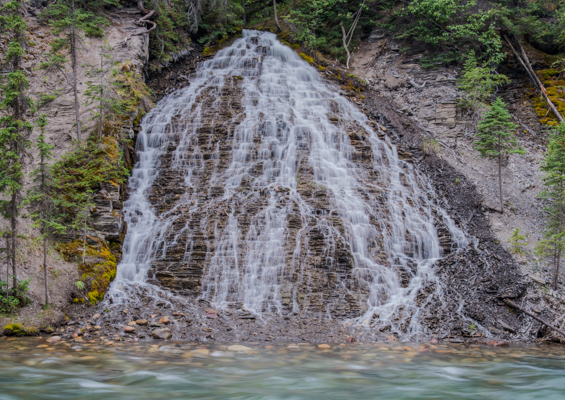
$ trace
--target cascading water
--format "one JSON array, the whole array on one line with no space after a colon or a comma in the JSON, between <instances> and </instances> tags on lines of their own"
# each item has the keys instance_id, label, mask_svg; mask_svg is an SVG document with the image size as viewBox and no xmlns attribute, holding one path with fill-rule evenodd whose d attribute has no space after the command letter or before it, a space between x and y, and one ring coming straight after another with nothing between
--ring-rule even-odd
<instances>
[{"instance_id":1,"label":"cascading water","mask_svg":"<svg viewBox=\"0 0 565 400\"><path fill-rule=\"evenodd\" d=\"M430 188L409 163L400 160L395 147L383 135L378 124L373 123L350 102L322 81L317 71L271 33L244 31L244 36L203 64L189 86L165 98L144 119L137 143L138 160L129 183L130 196L124 208L128 229L123 248L123 258L109 293L116 303L125 297L124 287L143 286L158 279L165 286L198 296L218 307L236 307L261 315L292 313L310 309L376 326L390 326L393 331L413 335L419 332L419 315L428 298L442 299L441 286L434 274L434 263L443 255L435 225L441 223L450 231L452 248L466 246L466 239L441 208L434 208L429 199ZM168 190L158 189L169 183Z\"/></svg>"}]
</instances>

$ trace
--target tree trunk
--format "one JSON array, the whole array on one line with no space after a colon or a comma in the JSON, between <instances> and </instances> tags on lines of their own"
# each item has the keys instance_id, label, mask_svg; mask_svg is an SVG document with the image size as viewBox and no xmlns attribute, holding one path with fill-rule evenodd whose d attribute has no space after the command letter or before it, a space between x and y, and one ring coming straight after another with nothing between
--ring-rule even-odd
<instances>
[{"instance_id":1,"label":"tree trunk","mask_svg":"<svg viewBox=\"0 0 565 400\"><path fill-rule=\"evenodd\" d=\"M549 98L546 90L542 83L537 76L533 70L530 64L526 54L520 42L518 41L524 60L522 58L514 48L509 39L504 35L505 40L509 45L516 58L517 58L528 74L535 85L541 93L543 97L556 117L559 121L563 122L563 118L559 112Z\"/></svg>"},{"instance_id":2,"label":"tree trunk","mask_svg":"<svg viewBox=\"0 0 565 400\"><path fill-rule=\"evenodd\" d=\"M86 216L86 211L85 209L84 220L84 227L83 246L83 255L82 260L83 266L85 263L86 245L86 235L87 231Z\"/></svg>"},{"instance_id":3,"label":"tree trunk","mask_svg":"<svg viewBox=\"0 0 565 400\"><path fill-rule=\"evenodd\" d=\"M47 270L47 239L45 222L43 222L43 235L44 233L43 250L44 254L43 255L44 278L45 292L45 307L47 308L49 304L49 295L48 284L47 275L48 277Z\"/></svg>"},{"instance_id":4,"label":"tree trunk","mask_svg":"<svg viewBox=\"0 0 565 400\"><path fill-rule=\"evenodd\" d=\"M9 235L6 234L5 238L6 246L6 253L5 251L6 257L6 288L10 287L9 286L9 280L10 260L11 256L10 247L10 239Z\"/></svg>"},{"instance_id":5,"label":"tree trunk","mask_svg":"<svg viewBox=\"0 0 565 400\"><path fill-rule=\"evenodd\" d=\"M350 53L347 42L347 35L344 27L342 23L340 23L342 31L342 33L343 45L346 51L347 55L347 57L346 68L349 69Z\"/></svg>"},{"instance_id":6,"label":"tree trunk","mask_svg":"<svg viewBox=\"0 0 565 400\"><path fill-rule=\"evenodd\" d=\"M14 293L16 292L17 286L17 279L16 256L16 250L17 228L17 193L13 193L11 201L12 210L11 221L11 256L13 287Z\"/></svg>"},{"instance_id":7,"label":"tree trunk","mask_svg":"<svg viewBox=\"0 0 565 400\"><path fill-rule=\"evenodd\" d=\"M503 200L502 187L501 168L501 154L499 154L498 157L498 166L499 184L500 204L501 212L503 215Z\"/></svg>"},{"instance_id":8,"label":"tree trunk","mask_svg":"<svg viewBox=\"0 0 565 400\"><path fill-rule=\"evenodd\" d=\"M274 14L275 22L279 33L280 32L282 31L282 30L279 24L278 17L277 13L276 0L273 0Z\"/></svg>"},{"instance_id":9,"label":"tree trunk","mask_svg":"<svg viewBox=\"0 0 565 400\"><path fill-rule=\"evenodd\" d=\"M74 24L71 27L71 38L70 42L71 48L71 56L73 75L73 81L74 103L76 123L77 135L77 139L80 143L81 139L81 133L80 110L80 106L79 102L77 85L78 85L77 63L76 38L76 32ZM75 17L75 12L74 1L72 1L72 9L73 21Z\"/></svg>"},{"instance_id":10,"label":"tree trunk","mask_svg":"<svg viewBox=\"0 0 565 400\"><path fill-rule=\"evenodd\" d=\"M100 106L99 113L99 127L98 131L99 140L103 139L102 138L102 132L103 116L104 104L103 100L104 90L104 66L103 62L104 56L104 51L101 47L101 57L100 80L100 101L99 108Z\"/></svg>"},{"instance_id":11,"label":"tree trunk","mask_svg":"<svg viewBox=\"0 0 565 400\"><path fill-rule=\"evenodd\" d=\"M560 246L557 251L554 274L552 282L552 289L555 290L557 289L560 267L561 250Z\"/></svg>"},{"instance_id":12,"label":"tree trunk","mask_svg":"<svg viewBox=\"0 0 565 400\"><path fill-rule=\"evenodd\" d=\"M40 189L42 196L41 212L43 221L42 222L43 246L43 261L44 274L45 296L45 308L47 308L49 304L49 296L47 276L47 239L46 216L47 210L45 198L46 194L46 187L45 183L46 173L45 157L42 152L41 159L41 185Z\"/></svg>"}]
</instances>

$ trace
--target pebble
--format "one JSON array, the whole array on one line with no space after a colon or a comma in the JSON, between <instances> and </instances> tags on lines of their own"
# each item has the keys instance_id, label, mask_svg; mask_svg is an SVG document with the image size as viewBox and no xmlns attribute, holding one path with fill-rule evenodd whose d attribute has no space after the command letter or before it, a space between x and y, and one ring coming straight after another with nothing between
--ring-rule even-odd
<instances>
[{"instance_id":1,"label":"pebble","mask_svg":"<svg viewBox=\"0 0 565 400\"><path fill-rule=\"evenodd\" d=\"M135 331L135 327L133 326L126 326L124 329L125 332L128 333L134 333Z\"/></svg>"},{"instance_id":2,"label":"pebble","mask_svg":"<svg viewBox=\"0 0 565 400\"><path fill-rule=\"evenodd\" d=\"M47 338L47 343L56 343L62 341L62 338L59 336L53 336L48 339Z\"/></svg>"},{"instance_id":3,"label":"pebble","mask_svg":"<svg viewBox=\"0 0 565 400\"><path fill-rule=\"evenodd\" d=\"M171 323L170 317L166 316L159 319L159 323L161 324L165 324L166 325Z\"/></svg>"},{"instance_id":4,"label":"pebble","mask_svg":"<svg viewBox=\"0 0 565 400\"><path fill-rule=\"evenodd\" d=\"M147 320L143 319L140 319L135 321L137 325L144 326L148 324L149 322Z\"/></svg>"},{"instance_id":5,"label":"pebble","mask_svg":"<svg viewBox=\"0 0 565 400\"><path fill-rule=\"evenodd\" d=\"M321 349L330 349L331 347L330 345L326 344L322 344L318 345L318 348Z\"/></svg>"},{"instance_id":6,"label":"pebble","mask_svg":"<svg viewBox=\"0 0 565 400\"><path fill-rule=\"evenodd\" d=\"M130 326L134 326L138 324L134 321L132 321L128 322L129 327Z\"/></svg>"},{"instance_id":7,"label":"pebble","mask_svg":"<svg viewBox=\"0 0 565 400\"><path fill-rule=\"evenodd\" d=\"M246 351L252 351L252 349L246 346L240 345L230 345L232 346L228 346L227 350L236 352L241 351L245 352Z\"/></svg>"}]
</instances>

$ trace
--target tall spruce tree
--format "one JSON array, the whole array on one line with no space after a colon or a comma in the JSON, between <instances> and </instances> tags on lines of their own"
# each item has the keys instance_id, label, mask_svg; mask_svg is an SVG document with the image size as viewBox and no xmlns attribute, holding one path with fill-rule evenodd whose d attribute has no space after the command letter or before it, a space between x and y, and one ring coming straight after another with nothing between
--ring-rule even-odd
<instances>
[{"instance_id":1,"label":"tall spruce tree","mask_svg":"<svg viewBox=\"0 0 565 400\"><path fill-rule=\"evenodd\" d=\"M474 148L480 153L481 157L492 159L496 159L498 164L500 205L501 213L503 213L503 198L501 168L502 168L502 157L508 154L518 154L525 155L525 150L519 144L514 135L517 125L511 121L512 118L506 107L505 103L498 96L488 111L478 125L478 130L477 137L480 139L474 143Z\"/></svg>"},{"instance_id":2,"label":"tall spruce tree","mask_svg":"<svg viewBox=\"0 0 565 400\"><path fill-rule=\"evenodd\" d=\"M552 282L552 289L556 290L560 271L560 264L565 246L565 123L562 122L551 136L550 141L544 162L542 163L541 168L545 175L543 179L546 190L539 195L549 201L545 207L546 215L546 222L542 241L539 242L537 247L539 254L552 257L554 262L554 272Z\"/></svg>"},{"instance_id":3,"label":"tall spruce tree","mask_svg":"<svg viewBox=\"0 0 565 400\"><path fill-rule=\"evenodd\" d=\"M42 13L42 18L48 22L55 34L59 35L59 38L51 43L51 54L49 63L43 64L44 67L55 67L64 72L63 65L67 60L61 54L61 50L68 50L71 61L72 72L70 82L73 92L76 130L77 134L77 140L81 142L80 101L78 91L78 70L79 66L77 60L79 50L81 46L83 35L90 36L103 36L103 27L109 24L107 19L96 11L105 6L119 6L119 0L95 0L91 1L79 0L60 0L50 4Z\"/></svg>"},{"instance_id":4,"label":"tall spruce tree","mask_svg":"<svg viewBox=\"0 0 565 400\"><path fill-rule=\"evenodd\" d=\"M45 114L41 114L37 121L37 125L40 129L40 133L38 137L35 145L38 151L39 163L37 167L32 173L33 185L29 190L25 203L31 208L32 212L30 216L34 221L34 227L41 228L41 237L43 240L43 262L45 294L45 307L49 306L49 301L47 257L47 242L56 234L64 233L66 230L64 226L57 222L58 220L56 213L56 202L53 196L53 187L50 167L48 163L52 158L52 151L55 145L47 144L45 136L45 128L47 124L47 118Z\"/></svg>"},{"instance_id":5,"label":"tall spruce tree","mask_svg":"<svg viewBox=\"0 0 565 400\"><path fill-rule=\"evenodd\" d=\"M12 269L12 284L14 292L17 287L17 279L16 256L18 229L18 220L22 198L22 190L24 178L23 161L27 154L30 144L28 138L31 131L31 124L25 120L25 114L29 104L29 100L24 94L29 85L28 81L22 66L25 54L27 29L27 25L23 17L25 10L25 3L20 0L12 0L0 6L0 26L8 35L8 49L5 55L7 74L3 76L3 81L0 87L0 110L4 114L0 119L0 193L6 195L2 205L4 216L10 219L10 230L8 235L10 239L8 259Z\"/></svg>"}]
</instances>

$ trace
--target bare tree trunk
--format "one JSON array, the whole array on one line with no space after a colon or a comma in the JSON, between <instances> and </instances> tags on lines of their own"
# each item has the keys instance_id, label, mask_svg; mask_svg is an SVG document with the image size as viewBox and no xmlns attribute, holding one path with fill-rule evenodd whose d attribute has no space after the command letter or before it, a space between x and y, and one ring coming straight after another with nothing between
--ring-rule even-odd
<instances>
[{"instance_id":1,"label":"bare tree trunk","mask_svg":"<svg viewBox=\"0 0 565 400\"><path fill-rule=\"evenodd\" d=\"M86 211L85 209L84 220L84 227L83 246L83 250L82 263L85 264L86 246L86 235L87 231L86 216Z\"/></svg>"},{"instance_id":2,"label":"bare tree trunk","mask_svg":"<svg viewBox=\"0 0 565 400\"><path fill-rule=\"evenodd\" d=\"M49 295L48 284L47 275L48 277L47 270L47 239L45 222L43 222L43 235L44 233L43 250L44 254L43 255L44 278L45 292L45 307L48 307L49 303Z\"/></svg>"},{"instance_id":3,"label":"bare tree trunk","mask_svg":"<svg viewBox=\"0 0 565 400\"><path fill-rule=\"evenodd\" d=\"M552 289L555 290L557 289L558 282L560 270L560 264L562 249L562 243L558 242L557 245L557 253L555 261L555 265L554 274L552 282ZM559 201L559 230L558 234L561 234L563 230L563 222L565 210L563 210L563 205L564 201L563 196L564 191L563 185L564 183L562 178L559 187L559 192L560 196Z\"/></svg>"},{"instance_id":4,"label":"bare tree trunk","mask_svg":"<svg viewBox=\"0 0 565 400\"><path fill-rule=\"evenodd\" d=\"M12 205L11 226L11 256L13 287L14 293L16 292L17 286L17 279L16 256L16 251L17 229L17 193L13 193L11 201Z\"/></svg>"},{"instance_id":5,"label":"bare tree trunk","mask_svg":"<svg viewBox=\"0 0 565 400\"><path fill-rule=\"evenodd\" d=\"M71 56L73 75L73 81L74 103L76 123L77 135L77 139L80 143L81 139L81 132L80 111L80 107L77 88L78 82L77 66L76 33L75 27L73 24L71 27L71 39L70 43L71 47ZM72 2L72 7L73 19L75 14L74 0Z\"/></svg>"},{"instance_id":6,"label":"bare tree trunk","mask_svg":"<svg viewBox=\"0 0 565 400\"><path fill-rule=\"evenodd\" d=\"M558 280L559 276L560 268L561 248L559 246L557 253L555 267L553 279L552 284L552 289L555 290L557 289Z\"/></svg>"},{"instance_id":7,"label":"bare tree trunk","mask_svg":"<svg viewBox=\"0 0 565 400\"><path fill-rule=\"evenodd\" d=\"M343 45L346 51L347 55L347 57L346 68L349 69L350 53L347 42L347 35L344 27L342 23L340 23L342 31L343 36L342 34Z\"/></svg>"},{"instance_id":8,"label":"bare tree trunk","mask_svg":"<svg viewBox=\"0 0 565 400\"><path fill-rule=\"evenodd\" d=\"M7 235L5 236L6 246L6 284L6 288L8 288L9 282L10 259L11 259L10 244L10 237L11 236Z\"/></svg>"},{"instance_id":9,"label":"bare tree trunk","mask_svg":"<svg viewBox=\"0 0 565 400\"><path fill-rule=\"evenodd\" d=\"M498 163L499 181L499 185L500 203L501 213L503 214L504 209L503 208L503 198L502 187L501 168L501 154L499 154L498 159Z\"/></svg>"},{"instance_id":10,"label":"bare tree trunk","mask_svg":"<svg viewBox=\"0 0 565 400\"><path fill-rule=\"evenodd\" d=\"M102 138L102 130L104 106L103 98L104 90L104 66L103 62L104 56L104 51L102 47L101 49L101 57L100 80L100 98L99 127L98 131L99 140L103 139Z\"/></svg>"},{"instance_id":11,"label":"bare tree trunk","mask_svg":"<svg viewBox=\"0 0 565 400\"><path fill-rule=\"evenodd\" d=\"M511 48L515 56L519 61L526 71L536 86L540 91L542 96L547 103L554 114L559 121L563 122L565 120L563 118L553 103L548 96L547 91L533 70L530 64L524 49L519 40L517 41L521 51L523 59L514 48L509 39L504 35L505 39Z\"/></svg>"},{"instance_id":12,"label":"bare tree trunk","mask_svg":"<svg viewBox=\"0 0 565 400\"><path fill-rule=\"evenodd\" d=\"M275 21L278 31L279 32L283 31L282 30L279 24L278 17L277 13L276 0L273 0L274 15Z\"/></svg>"}]
</instances>

